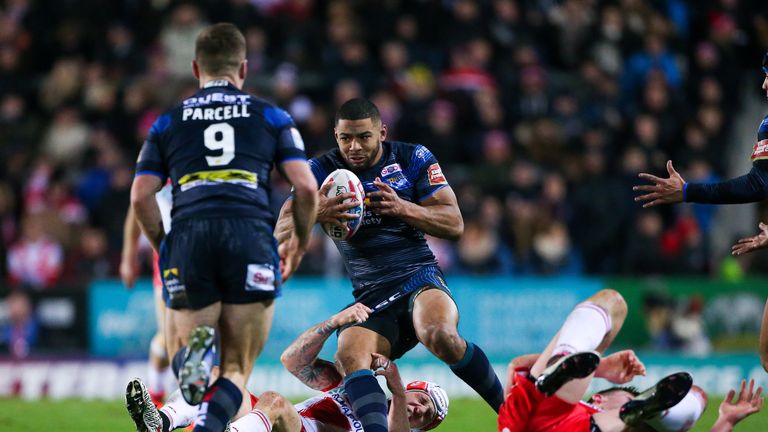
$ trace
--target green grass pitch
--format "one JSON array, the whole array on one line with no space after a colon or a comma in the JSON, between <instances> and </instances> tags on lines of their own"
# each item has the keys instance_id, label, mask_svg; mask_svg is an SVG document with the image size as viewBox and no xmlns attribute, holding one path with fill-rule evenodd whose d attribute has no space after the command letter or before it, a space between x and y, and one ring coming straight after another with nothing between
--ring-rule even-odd
<instances>
[{"instance_id":1,"label":"green grass pitch","mask_svg":"<svg viewBox=\"0 0 768 432\"><path fill-rule=\"evenodd\" d=\"M78 400L28 402L16 399L0 399L0 431L9 432L46 432L50 431L63 432L126 432L133 431L133 425L121 402L82 401ZM494 414L482 401L474 399L456 399L451 401L449 416L441 427L436 430L443 432L496 432L496 419ZM768 431L768 412L759 412L737 426L736 431ZM721 399L712 397L706 412L693 431L707 431L716 418Z\"/></svg>"}]
</instances>

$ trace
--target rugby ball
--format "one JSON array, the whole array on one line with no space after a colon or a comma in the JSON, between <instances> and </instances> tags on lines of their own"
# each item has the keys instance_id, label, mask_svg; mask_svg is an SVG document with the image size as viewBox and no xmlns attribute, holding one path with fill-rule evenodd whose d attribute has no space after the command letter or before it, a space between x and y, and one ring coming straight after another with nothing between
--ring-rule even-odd
<instances>
[{"instance_id":1,"label":"rugby ball","mask_svg":"<svg viewBox=\"0 0 768 432\"><path fill-rule=\"evenodd\" d=\"M347 211L348 213L359 214L359 218L351 220L341 221L349 230L344 230L339 227L329 223L323 223L322 227L324 231L329 237L335 241L347 240L355 234L361 225L364 212L364 203L365 193L362 184L356 175L351 171L344 169L337 169L328 175L324 181L323 185L330 181L332 184L326 195L329 199L349 192L355 193L355 197L346 199L342 202L354 202L358 205Z\"/></svg>"}]
</instances>

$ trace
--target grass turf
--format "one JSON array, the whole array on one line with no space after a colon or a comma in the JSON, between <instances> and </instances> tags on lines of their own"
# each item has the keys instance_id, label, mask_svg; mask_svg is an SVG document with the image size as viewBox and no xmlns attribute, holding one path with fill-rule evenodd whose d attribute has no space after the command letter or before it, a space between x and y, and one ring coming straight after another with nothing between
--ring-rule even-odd
<instances>
[{"instance_id":1,"label":"grass turf","mask_svg":"<svg viewBox=\"0 0 768 432\"><path fill-rule=\"evenodd\" d=\"M19 431L27 432L31 431L42 432L52 431L61 432L86 432L95 431L126 432L134 430L132 422L126 412L121 401L86 401L76 400L27 402L17 399L1 398L0 403L0 430L6 432ZM442 432L490 432L497 431L495 414L479 399L456 399L451 401L449 416L438 430ZM747 419L737 426L736 431L768 431L768 413L760 412ZM699 423L692 431L707 431L716 418L721 398L712 397L708 407Z\"/></svg>"}]
</instances>

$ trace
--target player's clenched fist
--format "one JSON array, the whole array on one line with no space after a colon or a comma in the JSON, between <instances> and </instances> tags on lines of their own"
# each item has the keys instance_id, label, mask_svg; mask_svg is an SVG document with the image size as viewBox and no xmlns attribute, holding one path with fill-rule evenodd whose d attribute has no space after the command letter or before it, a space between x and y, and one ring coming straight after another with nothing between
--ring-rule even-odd
<instances>
[{"instance_id":1,"label":"player's clenched fist","mask_svg":"<svg viewBox=\"0 0 768 432\"><path fill-rule=\"evenodd\" d=\"M368 193L366 203L373 212L381 215L390 216L401 216L404 212L403 208L404 206L403 201L392 188L378 177L374 180L374 184L378 189L378 191Z\"/></svg>"},{"instance_id":2,"label":"player's clenched fist","mask_svg":"<svg viewBox=\"0 0 768 432\"><path fill-rule=\"evenodd\" d=\"M353 192L343 193L330 198L326 197L333 184L333 179L329 179L319 190L317 223L329 223L344 229L348 228L343 223L348 220L354 220L361 216L347 211L354 208L358 205L355 201L351 201L344 203L343 200L356 198Z\"/></svg>"},{"instance_id":3,"label":"player's clenched fist","mask_svg":"<svg viewBox=\"0 0 768 432\"><path fill-rule=\"evenodd\" d=\"M330 322L334 328L338 328L348 324L352 324L365 322L368 318L372 311L370 308L361 303L356 303L331 317Z\"/></svg>"}]
</instances>

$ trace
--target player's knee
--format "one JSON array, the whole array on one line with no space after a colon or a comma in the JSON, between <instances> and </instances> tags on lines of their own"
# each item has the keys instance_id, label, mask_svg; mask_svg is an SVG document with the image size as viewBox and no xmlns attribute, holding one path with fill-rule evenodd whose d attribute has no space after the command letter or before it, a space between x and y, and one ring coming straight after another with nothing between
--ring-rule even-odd
<instances>
[{"instance_id":1,"label":"player's knee","mask_svg":"<svg viewBox=\"0 0 768 432\"><path fill-rule=\"evenodd\" d=\"M618 291L608 288L601 290L592 296L589 301L601 307L607 311L615 321L619 320L623 321L626 317L628 309L626 301Z\"/></svg>"},{"instance_id":2,"label":"player's knee","mask_svg":"<svg viewBox=\"0 0 768 432\"><path fill-rule=\"evenodd\" d=\"M356 371L370 368L370 360L369 360L367 365L363 359L369 359L371 358L370 353L353 352L346 350L337 352L336 357L336 361L347 375Z\"/></svg>"},{"instance_id":3,"label":"player's knee","mask_svg":"<svg viewBox=\"0 0 768 432\"><path fill-rule=\"evenodd\" d=\"M466 348L465 342L453 326L439 325L429 326L421 332L420 341L434 354L440 359L449 363L457 363L462 357Z\"/></svg>"},{"instance_id":4,"label":"player's knee","mask_svg":"<svg viewBox=\"0 0 768 432\"><path fill-rule=\"evenodd\" d=\"M271 390L260 395L255 408L259 409L265 413L272 421L273 423L283 416L286 410L293 408L292 404L280 394Z\"/></svg>"}]
</instances>

